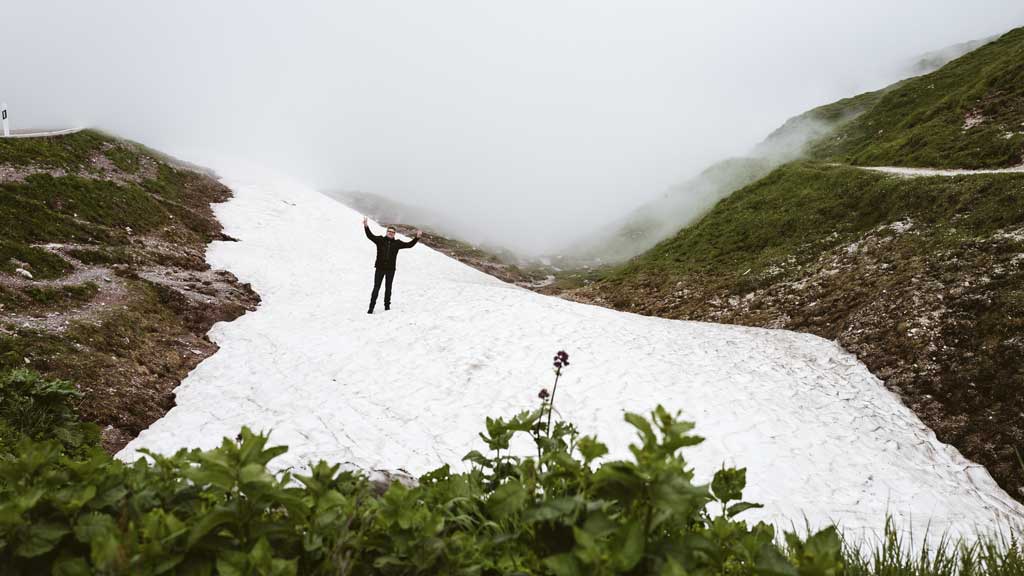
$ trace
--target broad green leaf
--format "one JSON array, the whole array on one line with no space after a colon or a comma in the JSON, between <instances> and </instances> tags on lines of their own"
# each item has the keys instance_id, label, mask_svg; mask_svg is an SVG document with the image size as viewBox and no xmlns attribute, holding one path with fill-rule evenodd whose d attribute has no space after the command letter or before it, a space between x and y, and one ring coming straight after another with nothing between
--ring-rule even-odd
<instances>
[{"instance_id":1,"label":"broad green leaf","mask_svg":"<svg viewBox=\"0 0 1024 576\"><path fill-rule=\"evenodd\" d=\"M528 510L524 515L524 520L529 523L546 521L550 521L565 516L571 515L575 512L577 505L576 499L572 497L561 497L542 502L541 504Z\"/></svg>"},{"instance_id":2,"label":"broad green leaf","mask_svg":"<svg viewBox=\"0 0 1024 576\"><path fill-rule=\"evenodd\" d=\"M727 516L731 518L747 510L763 508L763 505L755 503L743 502L739 502L728 507L726 512Z\"/></svg>"},{"instance_id":3,"label":"broad green leaf","mask_svg":"<svg viewBox=\"0 0 1024 576\"><path fill-rule=\"evenodd\" d=\"M108 515L99 513L94 513L82 516L76 522L74 530L75 535L79 542L85 543L89 543L98 538L106 536L115 533L117 529L116 523L112 517Z\"/></svg>"},{"instance_id":4,"label":"broad green leaf","mask_svg":"<svg viewBox=\"0 0 1024 576\"><path fill-rule=\"evenodd\" d=\"M490 459L487 458L478 451L477 450L473 450L468 453L461 459L464 461L469 461L482 467L490 467L492 463Z\"/></svg>"},{"instance_id":5,"label":"broad green leaf","mask_svg":"<svg viewBox=\"0 0 1024 576\"><path fill-rule=\"evenodd\" d=\"M235 478L227 469L205 465L200 468L190 468L185 470L185 476L193 481L197 486L205 486L209 485L220 489L224 491L229 491L235 486Z\"/></svg>"},{"instance_id":6,"label":"broad green leaf","mask_svg":"<svg viewBox=\"0 0 1024 576\"><path fill-rule=\"evenodd\" d=\"M617 567L621 570L627 572L633 569L643 556L645 545L645 535L642 520L638 518L631 521L620 529L614 540L613 547L614 556Z\"/></svg>"},{"instance_id":7,"label":"broad green leaf","mask_svg":"<svg viewBox=\"0 0 1024 576\"><path fill-rule=\"evenodd\" d=\"M229 550L221 550L218 554L216 562L217 573L221 576L246 576L248 572L248 555L244 552Z\"/></svg>"},{"instance_id":8,"label":"broad green leaf","mask_svg":"<svg viewBox=\"0 0 1024 576\"><path fill-rule=\"evenodd\" d=\"M575 543L572 552L579 562L585 566L600 563L607 552L603 541L599 541L596 535L578 527L573 527L573 536Z\"/></svg>"},{"instance_id":9,"label":"broad green leaf","mask_svg":"<svg viewBox=\"0 0 1024 576\"><path fill-rule=\"evenodd\" d=\"M674 558L669 558L666 562L659 573L659 576L689 576L689 574Z\"/></svg>"},{"instance_id":10,"label":"broad green leaf","mask_svg":"<svg viewBox=\"0 0 1024 576\"><path fill-rule=\"evenodd\" d=\"M584 459L584 461L588 463L607 454L608 450L607 446L599 441L593 436L585 436L580 438L577 444L577 448Z\"/></svg>"},{"instance_id":11,"label":"broad green leaf","mask_svg":"<svg viewBox=\"0 0 1024 576\"><path fill-rule=\"evenodd\" d=\"M157 563L153 570L154 574L162 574L171 571L181 564L185 557L183 554L176 554L164 559Z\"/></svg>"},{"instance_id":12,"label":"broad green leaf","mask_svg":"<svg viewBox=\"0 0 1024 576\"><path fill-rule=\"evenodd\" d=\"M93 565L103 571L110 572L116 572L117 567L122 563L122 551L116 534L112 533L107 534L93 539L90 544L90 553Z\"/></svg>"},{"instance_id":13,"label":"broad green leaf","mask_svg":"<svg viewBox=\"0 0 1024 576\"><path fill-rule=\"evenodd\" d=\"M543 560L543 564L556 576L583 576L584 573L577 560L571 553L565 553L548 557Z\"/></svg>"},{"instance_id":14,"label":"broad green leaf","mask_svg":"<svg viewBox=\"0 0 1024 576\"><path fill-rule=\"evenodd\" d=\"M634 463L622 461L605 462L595 473L593 477L593 486L597 493L608 498L618 500L623 503L627 503L639 496L644 487L644 481Z\"/></svg>"},{"instance_id":15,"label":"broad green leaf","mask_svg":"<svg viewBox=\"0 0 1024 576\"><path fill-rule=\"evenodd\" d=\"M249 553L250 558L253 566L260 567L269 567L273 558L273 554L269 542L266 538L260 538Z\"/></svg>"},{"instance_id":16,"label":"broad green leaf","mask_svg":"<svg viewBox=\"0 0 1024 576\"><path fill-rule=\"evenodd\" d=\"M52 550L61 539L61 538L72 531L66 525L54 522L35 522L28 525L24 532L23 537L15 549L15 556L30 558L44 554Z\"/></svg>"},{"instance_id":17,"label":"broad green leaf","mask_svg":"<svg viewBox=\"0 0 1024 576\"><path fill-rule=\"evenodd\" d=\"M188 547L191 548L209 532L225 524L236 521L236 514L234 510L223 508L217 508L205 514L194 526L190 532L188 540Z\"/></svg>"},{"instance_id":18,"label":"broad green leaf","mask_svg":"<svg viewBox=\"0 0 1024 576\"><path fill-rule=\"evenodd\" d=\"M89 566L88 562L83 558L77 557L62 557L55 561L52 568L52 576L90 576L94 573Z\"/></svg>"},{"instance_id":19,"label":"broad green leaf","mask_svg":"<svg viewBox=\"0 0 1024 576\"><path fill-rule=\"evenodd\" d=\"M757 574L765 576L798 576L798 572L796 568L789 563L776 546L770 544L766 544L761 547L755 562L755 567Z\"/></svg>"},{"instance_id":20,"label":"broad green leaf","mask_svg":"<svg viewBox=\"0 0 1024 576\"><path fill-rule=\"evenodd\" d=\"M264 465L260 464L249 464L242 467L239 474L239 481L243 484L255 484L272 485L274 482L274 478L266 469Z\"/></svg>"},{"instance_id":21,"label":"broad green leaf","mask_svg":"<svg viewBox=\"0 0 1024 576\"><path fill-rule=\"evenodd\" d=\"M298 560L274 559L272 562L272 568L271 572L272 576L295 576L298 572Z\"/></svg>"},{"instance_id":22,"label":"broad green leaf","mask_svg":"<svg viewBox=\"0 0 1024 576\"><path fill-rule=\"evenodd\" d=\"M842 547L841 540L835 527L829 526L810 536L799 546L794 546L796 562L800 569L801 574L828 576L834 576L843 572ZM795 534L787 533L787 541L792 542L799 539Z\"/></svg>"},{"instance_id":23,"label":"broad green leaf","mask_svg":"<svg viewBox=\"0 0 1024 576\"><path fill-rule=\"evenodd\" d=\"M627 412L623 418L635 428L636 428L642 439L645 446L656 444L656 438L652 428L647 419L640 415L635 413Z\"/></svg>"},{"instance_id":24,"label":"broad green leaf","mask_svg":"<svg viewBox=\"0 0 1024 576\"><path fill-rule=\"evenodd\" d=\"M512 480L498 487L488 499L487 506L493 518L500 520L522 509L526 502L529 494L518 480Z\"/></svg>"},{"instance_id":25,"label":"broad green leaf","mask_svg":"<svg viewBox=\"0 0 1024 576\"><path fill-rule=\"evenodd\" d=\"M721 468L714 476L711 486L713 492L717 500L724 503L733 500L738 500L742 498L742 492L746 484L746 468Z\"/></svg>"}]
</instances>

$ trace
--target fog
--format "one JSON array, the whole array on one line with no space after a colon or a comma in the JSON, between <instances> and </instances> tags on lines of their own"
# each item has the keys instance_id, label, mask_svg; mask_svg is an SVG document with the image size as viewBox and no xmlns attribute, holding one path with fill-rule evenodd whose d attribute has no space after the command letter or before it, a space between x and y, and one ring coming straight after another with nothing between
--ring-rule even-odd
<instances>
[{"instance_id":1,"label":"fog","mask_svg":"<svg viewBox=\"0 0 1024 576\"><path fill-rule=\"evenodd\" d=\"M256 160L323 189L366 193L426 210L440 219L433 224L471 241L503 246L527 255L556 252L580 241L722 159L746 153L786 119L817 105L885 85L908 74L921 55L954 44L1001 33L1024 23L1024 5L1019 0L957 1L737 1L716 3L594 0L299 2L177 0L173 2L4 0L0 34L0 98L9 104L13 127L95 126L165 151L200 158L228 155Z\"/></svg>"}]
</instances>

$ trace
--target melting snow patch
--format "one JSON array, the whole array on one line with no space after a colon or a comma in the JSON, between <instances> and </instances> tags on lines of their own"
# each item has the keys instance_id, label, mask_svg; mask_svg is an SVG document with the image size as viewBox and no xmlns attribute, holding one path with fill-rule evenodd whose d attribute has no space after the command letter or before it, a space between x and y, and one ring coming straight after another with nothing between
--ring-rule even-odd
<instances>
[{"instance_id":1,"label":"melting snow patch","mask_svg":"<svg viewBox=\"0 0 1024 576\"><path fill-rule=\"evenodd\" d=\"M301 467L312 461L350 462L366 470L403 468L416 476L447 462L461 468L460 458L471 449L484 449L476 435L486 418L536 407L537 390L550 384L550 354L564 347L574 362L559 384L559 410L584 433L596 433L611 446L611 457L626 457L635 433L621 420L625 411L645 413L659 403L695 421L706 442L687 453L702 482L723 464L748 467L749 486L744 498L766 506L743 515L749 520L768 520L785 526L836 522L850 535L881 530L889 513L919 534L972 534L981 527L1024 520L1024 508L1009 497L986 472L943 443L857 360L830 341L799 333L644 317L543 296L499 281L421 245L400 254L391 311L365 314L372 281L373 248L363 235L360 215L311 189L253 168L223 164L215 167L235 193L230 202L214 207L227 233L240 241L212 243L207 254L212 266L230 270L261 294L262 306L232 322L217 324L209 334L221 349L193 370L176 391L176 406L118 454L123 460L137 459L139 447L170 454L181 447L212 448L225 436L234 437L242 426L272 431L271 441L291 447L276 463L282 467Z\"/></svg>"}]
</instances>

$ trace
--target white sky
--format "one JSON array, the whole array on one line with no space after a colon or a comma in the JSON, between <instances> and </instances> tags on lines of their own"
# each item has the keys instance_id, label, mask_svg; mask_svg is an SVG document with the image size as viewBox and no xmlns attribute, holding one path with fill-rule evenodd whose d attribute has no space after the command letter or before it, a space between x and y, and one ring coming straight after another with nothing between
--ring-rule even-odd
<instances>
[{"instance_id":1,"label":"white sky","mask_svg":"<svg viewBox=\"0 0 1024 576\"><path fill-rule=\"evenodd\" d=\"M8 102L15 127L93 125L170 152L200 149L262 161L324 189L360 190L450 213L452 227L473 240L494 242L525 252L554 250L722 158L742 153L791 116L817 105L891 83L909 60L925 52L1024 25L1024 4L1017 0L957 1L929 0L834 2L736 0L718 3L590 0L299 2L177 0L173 2L4 0L0 24L0 98Z\"/></svg>"}]
</instances>

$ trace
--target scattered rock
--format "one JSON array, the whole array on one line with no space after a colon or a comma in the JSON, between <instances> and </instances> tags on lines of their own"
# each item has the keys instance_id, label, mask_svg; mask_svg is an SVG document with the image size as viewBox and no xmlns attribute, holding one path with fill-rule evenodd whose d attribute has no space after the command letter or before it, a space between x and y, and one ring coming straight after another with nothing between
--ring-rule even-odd
<instances>
[{"instance_id":1,"label":"scattered rock","mask_svg":"<svg viewBox=\"0 0 1024 576\"><path fill-rule=\"evenodd\" d=\"M385 470L371 470L368 475L368 479L373 487L375 494L382 495L393 483L397 482L408 488L412 488L418 486L418 480L406 471L400 469L395 471Z\"/></svg>"}]
</instances>

